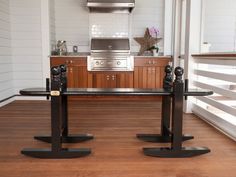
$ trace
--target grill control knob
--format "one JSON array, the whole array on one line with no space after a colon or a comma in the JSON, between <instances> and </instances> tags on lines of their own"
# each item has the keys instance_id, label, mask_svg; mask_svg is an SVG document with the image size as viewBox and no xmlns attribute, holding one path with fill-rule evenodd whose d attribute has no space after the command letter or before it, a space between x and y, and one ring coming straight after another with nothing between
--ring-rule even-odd
<instances>
[{"instance_id":1,"label":"grill control knob","mask_svg":"<svg viewBox=\"0 0 236 177\"><path fill-rule=\"evenodd\" d=\"M119 61L117 61L117 65L121 65L121 62Z\"/></svg>"},{"instance_id":2,"label":"grill control knob","mask_svg":"<svg viewBox=\"0 0 236 177\"><path fill-rule=\"evenodd\" d=\"M96 65L99 65L99 61L96 61Z\"/></svg>"},{"instance_id":3,"label":"grill control knob","mask_svg":"<svg viewBox=\"0 0 236 177\"><path fill-rule=\"evenodd\" d=\"M104 65L104 61L101 61L100 64L103 65Z\"/></svg>"}]
</instances>

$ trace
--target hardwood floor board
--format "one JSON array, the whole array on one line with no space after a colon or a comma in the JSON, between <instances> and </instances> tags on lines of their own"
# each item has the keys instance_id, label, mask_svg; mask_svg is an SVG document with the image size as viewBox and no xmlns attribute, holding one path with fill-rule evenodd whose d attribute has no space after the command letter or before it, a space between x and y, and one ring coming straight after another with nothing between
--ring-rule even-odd
<instances>
[{"instance_id":1,"label":"hardwood floor board","mask_svg":"<svg viewBox=\"0 0 236 177\"><path fill-rule=\"evenodd\" d=\"M136 138L136 133L160 133L160 123L161 107L159 102L121 101L82 101L69 103L69 123L71 133L93 133L96 139L86 142L74 144L65 144L62 146L73 148L89 147L92 148L92 155L82 158L72 159L52 160L31 158L20 154L21 149L25 147L40 148L46 148L51 146L49 144L37 141L33 139L33 135L50 134L50 102L46 101L16 101L6 106L0 108L0 176L3 177L236 177L236 172L235 168L236 160L236 143L207 124L195 116L190 114L184 115L184 132L194 135L194 139L189 141L184 142L184 146L206 146L211 149L211 153L196 157L180 159L172 158L157 158L145 156L142 151L142 147L156 147L169 146L168 142L164 144L143 142Z\"/></svg>"}]
</instances>

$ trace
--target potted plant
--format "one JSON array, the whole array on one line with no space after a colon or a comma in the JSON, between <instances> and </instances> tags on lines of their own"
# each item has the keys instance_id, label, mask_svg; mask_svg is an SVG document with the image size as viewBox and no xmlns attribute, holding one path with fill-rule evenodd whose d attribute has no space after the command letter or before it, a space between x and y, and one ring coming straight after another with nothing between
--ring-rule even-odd
<instances>
[{"instance_id":1,"label":"potted plant","mask_svg":"<svg viewBox=\"0 0 236 177\"><path fill-rule=\"evenodd\" d=\"M152 50L153 56L158 56L159 50L159 48L157 44L158 40L158 37L160 33L159 29L156 27L150 27L152 28L148 28L150 36L156 39L156 44L155 44L150 48L149 49L151 52Z\"/></svg>"},{"instance_id":2,"label":"potted plant","mask_svg":"<svg viewBox=\"0 0 236 177\"><path fill-rule=\"evenodd\" d=\"M159 52L159 48L157 45L153 46L150 48L148 49L152 51L153 55L154 56L158 56Z\"/></svg>"}]
</instances>

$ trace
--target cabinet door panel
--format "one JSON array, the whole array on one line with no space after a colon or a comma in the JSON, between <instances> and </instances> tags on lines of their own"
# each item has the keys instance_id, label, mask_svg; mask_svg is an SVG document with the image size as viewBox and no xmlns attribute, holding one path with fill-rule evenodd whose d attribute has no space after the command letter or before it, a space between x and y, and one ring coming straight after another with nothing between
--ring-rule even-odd
<instances>
[{"instance_id":1,"label":"cabinet door panel","mask_svg":"<svg viewBox=\"0 0 236 177\"><path fill-rule=\"evenodd\" d=\"M116 88L133 88L133 72L122 72L118 74L116 74Z\"/></svg>"},{"instance_id":2,"label":"cabinet door panel","mask_svg":"<svg viewBox=\"0 0 236 177\"><path fill-rule=\"evenodd\" d=\"M147 88L148 78L148 67L142 67L141 69L142 71L142 75L140 75L142 79L141 81L140 79L140 88Z\"/></svg>"},{"instance_id":3,"label":"cabinet door panel","mask_svg":"<svg viewBox=\"0 0 236 177\"><path fill-rule=\"evenodd\" d=\"M161 68L159 67L135 67L134 76L134 88L161 88L162 84L161 73Z\"/></svg>"},{"instance_id":4,"label":"cabinet door panel","mask_svg":"<svg viewBox=\"0 0 236 177\"><path fill-rule=\"evenodd\" d=\"M155 78L156 80L156 74L155 67L147 67L147 76L146 81L147 79L147 86L146 84L145 88L156 88L156 83Z\"/></svg>"},{"instance_id":5,"label":"cabinet door panel","mask_svg":"<svg viewBox=\"0 0 236 177\"><path fill-rule=\"evenodd\" d=\"M76 68L78 69L76 75L77 73L76 77L77 75L76 79L77 77L76 81L77 85L76 83L76 87L81 88L87 88L88 86L88 76L87 67L85 66L81 66Z\"/></svg>"},{"instance_id":6,"label":"cabinet door panel","mask_svg":"<svg viewBox=\"0 0 236 177\"><path fill-rule=\"evenodd\" d=\"M70 67L72 66L68 67L67 68L67 84L69 88L75 88L75 83L74 79L77 77L75 77L76 73L75 75L76 71L76 67Z\"/></svg>"},{"instance_id":7,"label":"cabinet door panel","mask_svg":"<svg viewBox=\"0 0 236 177\"><path fill-rule=\"evenodd\" d=\"M169 57L149 57L151 58L143 57L139 57L135 59L134 76L134 88L162 88L163 83L163 79L165 75L164 69L167 64L169 63L171 58Z\"/></svg>"},{"instance_id":8,"label":"cabinet door panel","mask_svg":"<svg viewBox=\"0 0 236 177\"><path fill-rule=\"evenodd\" d=\"M62 64L66 64L67 66L67 71L68 87L73 88L84 88L88 87L88 77L87 66L87 62L85 57L51 57L50 60L51 67L53 66L57 66Z\"/></svg>"},{"instance_id":9,"label":"cabinet door panel","mask_svg":"<svg viewBox=\"0 0 236 177\"><path fill-rule=\"evenodd\" d=\"M159 67L155 67L155 73L154 71L155 77L155 82L154 80L155 84L155 88L161 88L162 87L161 83L162 83L161 73L160 75L161 71L161 68Z\"/></svg>"},{"instance_id":10,"label":"cabinet door panel","mask_svg":"<svg viewBox=\"0 0 236 177\"><path fill-rule=\"evenodd\" d=\"M92 82L93 86L91 87L96 88L102 88L104 84L105 84L104 79L105 76L102 74L91 74L93 75L92 80Z\"/></svg>"},{"instance_id":11,"label":"cabinet door panel","mask_svg":"<svg viewBox=\"0 0 236 177\"><path fill-rule=\"evenodd\" d=\"M95 88L110 88L111 86L112 85L108 82L112 82L110 81L111 77L109 74L103 73L93 73L92 76L92 87Z\"/></svg>"},{"instance_id":12,"label":"cabinet door panel","mask_svg":"<svg viewBox=\"0 0 236 177\"><path fill-rule=\"evenodd\" d=\"M68 87L71 88L86 88L88 85L87 78L88 80L87 68L82 66L78 67L80 66L68 66L67 76L68 80Z\"/></svg>"},{"instance_id":13,"label":"cabinet door panel","mask_svg":"<svg viewBox=\"0 0 236 177\"><path fill-rule=\"evenodd\" d=\"M160 88L163 88L163 80L165 76L165 67L160 67Z\"/></svg>"},{"instance_id":14,"label":"cabinet door panel","mask_svg":"<svg viewBox=\"0 0 236 177\"><path fill-rule=\"evenodd\" d=\"M111 74L113 75L109 75L109 79L107 83L108 85L107 84L106 88L116 88L117 86L117 75L115 74Z\"/></svg>"}]
</instances>

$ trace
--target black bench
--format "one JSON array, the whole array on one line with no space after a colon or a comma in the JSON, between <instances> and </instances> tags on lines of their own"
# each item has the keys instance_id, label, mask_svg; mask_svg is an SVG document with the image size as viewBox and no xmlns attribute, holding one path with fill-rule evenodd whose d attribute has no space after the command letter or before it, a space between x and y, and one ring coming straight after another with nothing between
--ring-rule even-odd
<instances>
[{"instance_id":1,"label":"black bench","mask_svg":"<svg viewBox=\"0 0 236 177\"><path fill-rule=\"evenodd\" d=\"M37 96L44 96L51 97L51 136L36 136L35 139L50 143L51 143L51 149L23 149L22 154L34 157L43 158L73 158L85 156L90 154L91 150L88 148L72 149L62 148L62 143L76 143L93 139L93 136L89 134L79 135L69 135L68 128L68 115L67 108L68 110L67 100L68 96L162 96L161 134L138 134L137 137L142 140L152 142L160 142L158 143L168 142L172 143L170 147L156 148L143 148L144 154L149 156L164 157L190 157L203 154L210 152L209 148L203 147L182 147L182 141L188 140L194 138L190 135L182 135L183 109L183 99L187 96L206 96L214 93L211 91L195 89L197 90L190 90L185 87L182 79L183 69L178 66L175 70L175 82L172 81L172 69L169 65L165 69L166 75L163 81L163 89L145 89L123 88L106 89L90 88L67 88L66 66L62 65L59 67L52 67L51 72L51 88L34 88L24 89L20 91L20 95Z\"/></svg>"}]
</instances>

